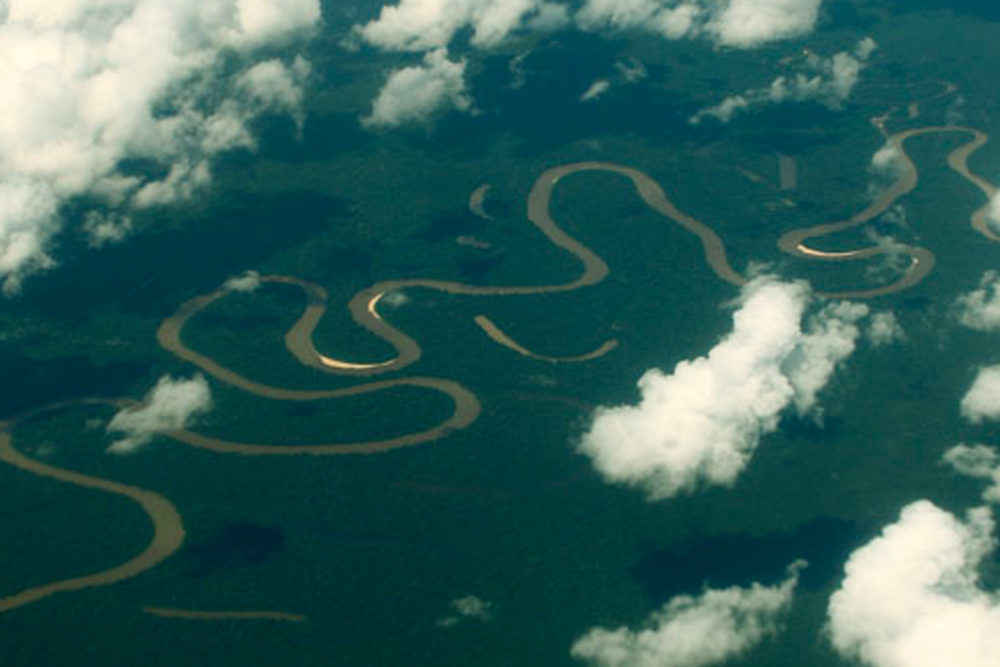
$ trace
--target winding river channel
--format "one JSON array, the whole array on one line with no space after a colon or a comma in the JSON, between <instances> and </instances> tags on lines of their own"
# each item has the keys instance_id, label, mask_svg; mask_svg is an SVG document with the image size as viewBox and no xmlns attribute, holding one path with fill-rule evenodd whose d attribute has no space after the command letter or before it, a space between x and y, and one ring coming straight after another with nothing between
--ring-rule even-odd
<instances>
[{"instance_id":1,"label":"winding river channel","mask_svg":"<svg viewBox=\"0 0 1000 667\"><path fill-rule=\"evenodd\" d=\"M284 335L285 347L301 364L328 374L365 377L398 372L420 360L422 350L416 340L383 318L378 306L386 294L400 290L427 289L457 295L484 297L565 293L596 285L606 278L610 268L598 254L560 228L551 215L552 191L566 178L585 172L603 172L625 177L646 206L698 237L707 266L723 281L740 286L746 279L731 266L723 241L711 227L677 208L657 182L637 168L606 162L581 162L554 167L540 174L527 199L527 217L553 245L573 255L581 265L579 274L563 283L519 286L483 286L430 278L384 280L359 291L347 305L353 321L394 348L394 356L372 362L342 359L319 352L312 337L328 306L327 290L311 281L291 276L265 276L263 281L300 287L306 300L300 316ZM173 431L167 435L179 443L221 453L248 455L342 455L373 454L433 441L475 424L483 408L474 393L456 381L438 377L408 376L369 381L347 388L317 390L280 387L262 384L185 345L183 328L202 311L232 292L222 288L186 301L158 327L157 340L164 349L224 383L268 399L299 402L335 399L377 392L394 387L416 387L446 394L453 402L453 411L444 421L428 429L390 438L364 441L291 445L233 442L186 430ZM908 139L933 134L966 134L970 139L947 155L948 165L990 199L997 194L997 187L969 170L968 159L989 140L987 135L976 129L951 125L912 128L891 134L885 129L891 113L874 119L873 124L898 154L900 162L895 181L864 209L845 220L791 230L781 237L777 246L790 256L819 261L858 261L891 252L909 257L909 266L895 283L828 294L836 298L869 298L898 292L916 285L932 271L936 260L930 249L893 242L846 251L826 251L816 245L822 239L874 220L919 185L919 171L905 150ZM158 565L180 548L186 536L180 514L169 500L151 491L59 468L29 457L16 447L13 432L19 420L0 422L0 460L28 473L116 495L138 504L150 518L155 534L145 550L112 569L30 588L0 599L1 613L55 594L117 583ZM618 342L612 338L593 351L566 356L536 354L517 342L484 314L475 321L494 342L528 358L553 363L579 363L599 358L614 350ZM303 616L275 611L202 611L147 606L144 611L157 617L202 620L228 619L302 621ZM986 204L971 215L972 229L995 242L1000 238L988 225ZM489 186L483 185L470 196L470 208L488 220L482 204ZM116 401L81 401L107 403L120 408L135 403L124 399ZM910 104L907 120L919 117L919 104Z\"/></svg>"}]
</instances>

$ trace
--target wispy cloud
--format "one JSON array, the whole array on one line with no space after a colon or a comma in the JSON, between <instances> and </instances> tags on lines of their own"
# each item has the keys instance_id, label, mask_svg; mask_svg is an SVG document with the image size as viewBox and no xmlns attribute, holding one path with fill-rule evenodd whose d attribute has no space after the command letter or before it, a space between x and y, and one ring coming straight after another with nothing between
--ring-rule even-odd
<instances>
[{"instance_id":1,"label":"wispy cloud","mask_svg":"<svg viewBox=\"0 0 1000 667\"><path fill-rule=\"evenodd\" d=\"M862 70L877 46L871 38L865 38L858 43L852 51L839 52L828 58L822 58L811 53L793 74L777 76L768 87L751 89L726 98L718 104L701 109L688 120L693 124L698 124L710 117L722 123L729 123L737 114L761 107L789 102L814 102L833 110L841 109L856 85Z\"/></svg>"},{"instance_id":2,"label":"wispy cloud","mask_svg":"<svg viewBox=\"0 0 1000 667\"><path fill-rule=\"evenodd\" d=\"M988 502L1000 503L1000 454L995 449L982 445L973 445L959 444L947 451L943 457L943 461L952 467L956 472L969 477L991 481L990 484L983 493L983 499Z\"/></svg>"},{"instance_id":3,"label":"wispy cloud","mask_svg":"<svg viewBox=\"0 0 1000 667\"><path fill-rule=\"evenodd\" d=\"M107 427L108 433L118 433L124 436L109 446L108 452L118 454L126 454L134 452L150 442L156 435L186 427L198 416L211 409L212 403L209 385L203 376L197 375L189 379L175 379L169 376L161 377L140 406L127 408L115 414Z\"/></svg>"},{"instance_id":4,"label":"wispy cloud","mask_svg":"<svg viewBox=\"0 0 1000 667\"><path fill-rule=\"evenodd\" d=\"M580 97L580 102L586 102L596 100L605 94L611 88L611 82L606 79L599 79L594 81Z\"/></svg>"},{"instance_id":5,"label":"wispy cloud","mask_svg":"<svg viewBox=\"0 0 1000 667\"><path fill-rule=\"evenodd\" d=\"M448 628L453 627L466 620L477 620L481 622L488 622L494 619L495 611L495 605L476 596L471 595L453 600L450 604L450 613L436 622L437 627Z\"/></svg>"},{"instance_id":6,"label":"wispy cloud","mask_svg":"<svg viewBox=\"0 0 1000 667\"><path fill-rule=\"evenodd\" d=\"M647 619L639 631L623 627L613 630L596 627L574 642L571 651L572 657L600 667L702 667L722 663L747 652L766 638L777 634L781 628L784 616L792 603L799 572L806 562L800 561L790 566L786 579L778 585L770 587L755 583L748 587L732 587L720 590L708 589L698 596L680 596L672 599Z\"/></svg>"}]
</instances>

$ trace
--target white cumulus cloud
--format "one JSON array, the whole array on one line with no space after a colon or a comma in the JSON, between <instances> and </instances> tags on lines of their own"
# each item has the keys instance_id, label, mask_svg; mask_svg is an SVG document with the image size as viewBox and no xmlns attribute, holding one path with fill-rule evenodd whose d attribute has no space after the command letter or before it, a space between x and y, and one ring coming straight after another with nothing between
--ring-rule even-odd
<instances>
[{"instance_id":1,"label":"white cumulus cloud","mask_svg":"<svg viewBox=\"0 0 1000 667\"><path fill-rule=\"evenodd\" d=\"M999 191L991 197L986 212L986 220L990 227L996 232L1000 233L1000 191Z\"/></svg>"},{"instance_id":2,"label":"white cumulus cloud","mask_svg":"<svg viewBox=\"0 0 1000 667\"><path fill-rule=\"evenodd\" d=\"M234 292L251 293L256 291L262 285L262 280L259 272L252 270L248 270L241 274L228 278L222 285L223 289L229 290Z\"/></svg>"},{"instance_id":3,"label":"white cumulus cloud","mask_svg":"<svg viewBox=\"0 0 1000 667\"><path fill-rule=\"evenodd\" d=\"M873 155L870 165L870 169L873 173L881 175L885 174L893 176L897 175L905 165L903 161L903 156L898 146L891 142L887 142L881 147Z\"/></svg>"},{"instance_id":4,"label":"white cumulus cloud","mask_svg":"<svg viewBox=\"0 0 1000 667\"><path fill-rule=\"evenodd\" d=\"M977 288L967 293L960 295L956 302L956 311L959 322L963 325L972 329L982 331L995 331L1000 330L1000 273L993 270L987 270L983 275Z\"/></svg>"},{"instance_id":5,"label":"white cumulus cloud","mask_svg":"<svg viewBox=\"0 0 1000 667\"><path fill-rule=\"evenodd\" d=\"M196 417L211 409L212 403L209 385L203 376L197 375L189 379L175 379L169 376L161 377L140 406L123 409L114 415L107 428L109 433L120 433L124 436L109 446L108 451L117 454L131 453L147 444L158 434L184 428Z\"/></svg>"},{"instance_id":6,"label":"white cumulus cloud","mask_svg":"<svg viewBox=\"0 0 1000 667\"><path fill-rule=\"evenodd\" d=\"M988 508L971 509L964 521L925 500L905 506L898 521L885 528L880 536L853 553L846 565L844 581L828 603L829 634L834 647L842 656L876 667L994 667L1000 663L1000 600L995 592L982 589L978 573L979 566L996 545L993 516Z\"/></svg>"},{"instance_id":7,"label":"white cumulus cloud","mask_svg":"<svg viewBox=\"0 0 1000 667\"><path fill-rule=\"evenodd\" d=\"M841 110L859 80L860 73L876 48L875 42L870 38L864 38L850 51L839 52L826 59L811 53L799 66L800 70L790 74L778 76L767 87L750 89L738 94L729 96L717 104L700 110L689 119L692 124L697 124L707 118L713 118L726 124L738 113L764 106L793 102L815 102L833 110Z\"/></svg>"},{"instance_id":8,"label":"white cumulus cloud","mask_svg":"<svg viewBox=\"0 0 1000 667\"><path fill-rule=\"evenodd\" d=\"M128 212L135 207L172 202L191 195L210 180L210 158L219 151L254 146L247 122L264 109L298 112L302 66L260 63L263 51L301 35L320 20L319 0L222 0L206 3L195 0L8 0L0 17L0 193L0 278L7 293L16 291L25 277L54 264L50 247L64 223L59 214L63 203L85 194L113 213L102 213L100 222L83 226L97 244L122 237L129 229ZM147 173L124 172L120 166L127 160L140 160L157 166Z\"/></svg>"},{"instance_id":9,"label":"white cumulus cloud","mask_svg":"<svg viewBox=\"0 0 1000 667\"><path fill-rule=\"evenodd\" d=\"M587 0L576 15L576 22L583 30L643 30L659 34L668 39L704 36L721 46L740 48L754 48L770 42L802 36L812 32L816 25L822 0Z\"/></svg>"},{"instance_id":10,"label":"white cumulus cloud","mask_svg":"<svg viewBox=\"0 0 1000 667\"><path fill-rule=\"evenodd\" d=\"M803 36L813 31L817 22L822 0L729 0L723 9L715 15L708 25L709 30L720 45L742 48L752 48L769 42Z\"/></svg>"},{"instance_id":11,"label":"white cumulus cloud","mask_svg":"<svg viewBox=\"0 0 1000 667\"><path fill-rule=\"evenodd\" d=\"M698 30L702 9L698 2L665 2L661 0L588 0L577 13L575 18L577 23L582 29L591 31L640 29L657 33L669 39L677 39L690 35Z\"/></svg>"},{"instance_id":12,"label":"white cumulus cloud","mask_svg":"<svg viewBox=\"0 0 1000 667\"><path fill-rule=\"evenodd\" d=\"M472 111L472 101L467 94L464 76L466 60L450 61L446 49L439 49L426 54L422 65L401 68L391 72L374 102L371 114L362 120L367 127L387 127L426 122L435 114L451 107L464 112Z\"/></svg>"},{"instance_id":13,"label":"white cumulus cloud","mask_svg":"<svg viewBox=\"0 0 1000 667\"><path fill-rule=\"evenodd\" d=\"M676 596L648 618L640 631L623 627L613 630L594 628L575 642L570 650L573 657L599 667L701 667L721 663L747 652L766 638L778 634L785 614L792 603L800 569L806 565L802 560L790 566L787 578L778 585L770 587L755 583L748 587L732 587L720 590L706 589L699 597Z\"/></svg>"},{"instance_id":14,"label":"white cumulus cloud","mask_svg":"<svg viewBox=\"0 0 1000 667\"><path fill-rule=\"evenodd\" d=\"M960 406L961 414L969 421L974 424L979 423L986 419L993 420L1000 419L1000 365L995 365L980 368L972 385L962 399Z\"/></svg>"},{"instance_id":15,"label":"white cumulus cloud","mask_svg":"<svg viewBox=\"0 0 1000 667\"><path fill-rule=\"evenodd\" d=\"M814 31L822 0L586 0L571 19L583 30L642 30L659 34L669 39L704 37L721 46L752 48L771 42L802 36ZM518 32L560 29L570 23L570 3L544 0L400 0L397 4L384 6L376 19L353 27L353 38L382 49L400 51L426 51L448 47L460 31L469 30L471 44L478 48L494 48Z\"/></svg>"},{"instance_id":16,"label":"white cumulus cloud","mask_svg":"<svg viewBox=\"0 0 1000 667\"><path fill-rule=\"evenodd\" d=\"M889 310L872 314L865 330L866 337L873 346L879 347L906 340L906 333L895 314Z\"/></svg>"},{"instance_id":17,"label":"white cumulus cloud","mask_svg":"<svg viewBox=\"0 0 1000 667\"><path fill-rule=\"evenodd\" d=\"M638 381L641 396L638 404L598 408L578 450L590 457L597 470L608 480L642 487L653 500L693 491L702 484L731 485L747 465L762 436L776 430L782 413L791 405L802 415L816 412L817 393L826 385L837 365L852 353L860 333L856 323L869 312L865 305L847 302L829 303L808 317L806 312L813 300L808 284L801 282L782 282L766 275L750 281L742 290L739 309L733 314L733 329L705 356L679 363L669 375L658 369L648 370Z\"/></svg>"},{"instance_id":18,"label":"white cumulus cloud","mask_svg":"<svg viewBox=\"0 0 1000 667\"><path fill-rule=\"evenodd\" d=\"M354 26L353 31L356 37L369 44L386 50L403 51L428 51L447 47L459 30L468 28L472 30L471 44L480 48L496 47L512 33L524 28L549 29L556 28L568 20L566 10L562 5L541 0L400 0L399 4L383 6L377 19Z\"/></svg>"}]
</instances>

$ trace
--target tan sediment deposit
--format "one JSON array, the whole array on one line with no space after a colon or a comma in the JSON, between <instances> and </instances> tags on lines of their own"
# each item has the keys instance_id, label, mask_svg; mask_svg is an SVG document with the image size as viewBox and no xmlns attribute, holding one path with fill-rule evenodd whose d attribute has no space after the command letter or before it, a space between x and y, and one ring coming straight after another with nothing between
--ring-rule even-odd
<instances>
[{"instance_id":1,"label":"tan sediment deposit","mask_svg":"<svg viewBox=\"0 0 1000 667\"><path fill-rule=\"evenodd\" d=\"M264 276L263 281L296 285L306 293L306 309L285 335L286 348L303 364L329 373L365 376L400 370L420 359L422 349L415 340L383 319L378 311L378 302L387 292L415 288L425 288L458 295L490 296L564 293L601 282L610 271L602 258L561 229L551 217L549 207L553 187L565 176L582 171L606 171L626 176L647 205L697 235L702 242L706 260L719 277L738 285L745 280L729 266L722 240L706 225L679 211L650 177L639 170L610 163L584 162L552 168L539 177L528 198L528 217L550 242L578 258L583 270L575 279L559 284L516 286L479 286L434 279L407 279L382 281L360 291L347 304L354 321L396 349L395 358L372 363L339 360L323 354L314 347L313 335L327 308L327 291L313 282L290 276ZM157 338L162 347L220 380L260 396L280 400L312 401L363 394L400 386L423 387L448 394L454 402L454 412L448 420L429 430L388 439L362 442L288 446L234 442L181 430L170 437L190 445L219 452L259 455L294 454L326 455L375 453L431 441L473 424L482 410L479 401L469 390L450 380L427 377L395 378L336 390L301 390L270 386L252 380L187 347L182 340L182 329L193 316L230 292L220 289L188 300L159 326ZM610 351L618 343L610 341L579 359L594 358ZM500 336L501 344L514 343L508 337ZM511 348L532 355L520 346Z\"/></svg>"},{"instance_id":2,"label":"tan sediment deposit","mask_svg":"<svg viewBox=\"0 0 1000 667\"><path fill-rule=\"evenodd\" d=\"M172 503L164 497L154 492L60 468L32 459L15 448L11 432L14 424L10 422L0 422L0 460L32 474L87 488L122 496L138 504L149 517L154 529L153 539L142 552L122 564L100 572L61 580L33 587L0 599L0 613L5 612L55 594L94 587L107 586L136 576L156 566L178 550L184 541L185 532L180 515Z\"/></svg>"},{"instance_id":3,"label":"tan sediment deposit","mask_svg":"<svg viewBox=\"0 0 1000 667\"><path fill-rule=\"evenodd\" d=\"M326 309L326 292L318 285L294 277L274 276L264 279L298 285L307 292L307 310L286 335L286 344L300 362L323 370L353 375L369 375L398 370L419 360L422 349L410 336L392 326L378 314L376 306L382 295L397 290L424 288L457 295L480 296L535 295L567 292L600 283L610 271L602 258L585 245L562 230L551 216L550 205L553 188L562 178L578 172L599 171L620 174L629 179L639 195L648 206L698 236L702 244L706 261L720 278L738 286L746 281L729 264L723 242L710 227L677 209L654 179L639 170L617 164L598 162L581 162L548 169L537 179L528 199L528 218L552 244L576 257L582 265L582 271L576 278L564 283L520 286L480 286L435 279L406 279L382 281L360 291L349 301L348 308L355 322L395 348L397 353L393 359L370 363L349 362L334 359L317 351L311 337ZM206 297L212 300L222 295L215 293Z\"/></svg>"},{"instance_id":4,"label":"tan sediment deposit","mask_svg":"<svg viewBox=\"0 0 1000 667\"><path fill-rule=\"evenodd\" d=\"M479 315L474 318L475 323L493 340L499 344L527 357L534 359L551 363L578 363L600 358L616 348L619 344L616 339L611 339L604 342L597 348L587 353L573 356L551 356L535 353L518 343L496 325L491 319L484 315Z\"/></svg>"},{"instance_id":5,"label":"tan sediment deposit","mask_svg":"<svg viewBox=\"0 0 1000 667\"><path fill-rule=\"evenodd\" d=\"M563 283L535 285L479 286L444 280L419 278L381 281L356 293L347 305L353 321L394 348L395 356L374 362L346 361L319 352L312 336L327 309L328 292L315 283L291 276L266 276L262 280L299 286L306 294L306 309L285 335L286 347L301 363L325 372L341 375L368 376L397 371L418 361L423 351L414 339L382 318L377 307L385 293L420 288L452 294L475 296L535 295L568 292L597 284L609 274L609 267L599 255L560 228L551 216L550 206L553 189L562 179L576 173L594 171L613 173L626 177L647 206L699 237L706 262L721 280L741 286L746 279L731 267L721 238L708 225L679 210L653 178L638 169L606 162L580 162L551 168L540 175L528 196L527 216L550 243L574 256L582 264L578 276ZM214 451L250 454L348 454L380 452L433 440L474 423L482 409L474 394L454 381L428 377L395 378L337 390L302 390L274 387L255 382L186 347L180 338L183 327L192 316L229 292L223 289L191 299L161 325L157 335L162 346L220 380L261 396L281 400L311 401L369 393L397 386L415 386L443 392L453 398L455 412L442 424L421 432L378 441L289 446L232 442L188 432L174 433L175 440ZM918 171L903 146L909 138L934 133L970 133L973 139L948 155L948 164L990 198L997 188L968 170L967 159L989 139L978 130L955 126L935 126L911 129L890 135L884 130L889 113L872 121L898 151L903 165L896 180L863 210L846 220L790 230L779 239L779 248L791 256L827 261L862 260L892 253L906 255L910 260L909 267L899 279L889 285L825 294L837 298L868 298L897 292L917 284L933 270L936 256L928 249L901 243L889 243L846 251L827 251L811 246L810 241L861 225L880 215L918 185ZM513 340L484 314L475 320L493 341L528 357L549 362L586 361L604 355L616 346L613 340L584 355L562 357L536 354ZM1000 238L987 227L985 205L972 216L974 229L999 242ZM485 189L479 188L473 196L485 196Z\"/></svg>"},{"instance_id":6,"label":"tan sediment deposit","mask_svg":"<svg viewBox=\"0 0 1000 667\"><path fill-rule=\"evenodd\" d=\"M851 251L829 252L810 247L809 241L863 225L886 211L898 200L915 189L919 181L919 172L905 149L905 142L910 138L938 133L960 133L972 135L970 141L951 152L947 159L948 165L982 191L988 199L996 192L996 188L980 177L970 172L967 165L968 157L988 141L988 136L979 130L957 126L933 126L909 129L890 135L884 131L886 116L873 119L873 123L886 137L888 142L895 147L903 164L897 179L863 210L846 220L790 230L779 239L779 249L793 256L831 261L861 260L891 253L902 254L910 257L910 265L903 275L893 283L869 289L849 290L828 294L838 298L869 298L898 292L918 284L933 270L936 259L931 251L922 247L899 243L884 244ZM1000 237L988 227L986 218L987 204L976 211L971 218L974 230L995 241L1000 241Z\"/></svg>"},{"instance_id":7,"label":"tan sediment deposit","mask_svg":"<svg viewBox=\"0 0 1000 667\"><path fill-rule=\"evenodd\" d=\"M163 618L187 620L218 621L232 620L245 621L263 620L268 621L302 623L306 621L306 616L302 615L279 611L261 610L240 611L214 610L194 610L164 607L148 606L143 608L144 613Z\"/></svg>"},{"instance_id":8,"label":"tan sediment deposit","mask_svg":"<svg viewBox=\"0 0 1000 667\"><path fill-rule=\"evenodd\" d=\"M493 220L493 216L486 212L484 206L486 197L490 188L490 184L486 183L479 186L470 194L468 205L471 212L475 215L486 220Z\"/></svg>"},{"instance_id":9,"label":"tan sediment deposit","mask_svg":"<svg viewBox=\"0 0 1000 667\"><path fill-rule=\"evenodd\" d=\"M429 429L392 438L354 443L325 443L310 445L277 445L235 442L183 430L172 432L170 437L185 444L222 453L235 453L251 455L324 455L377 453L431 441L467 427L477 419L481 411L481 404L473 393L458 383L447 379L428 377L409 377L377 381L340 389L318 390L304 390L279 387L259 383L223 366L211 358L187 347L181 337L184 325L202 309L230 292L218 290L209 294L196 297L183 304L175 314L164 320L157 332L157 338L162 347L223 382L260 396L276 400L305 401L332 399L376 392L393 387L418 387L446 393L454 401L454 411L447 420ZM285 336L287 348L301 361L313 367L332 370L315 359L320 356L312 342L312 332L325 311L325 290L313 283L295 278L270 276L264 280L293 284L303 288L308 296L307 308ZM367 298L365 311L376 321L380 321L375 305L382 292Z\"/></svg>"}]
</instances>

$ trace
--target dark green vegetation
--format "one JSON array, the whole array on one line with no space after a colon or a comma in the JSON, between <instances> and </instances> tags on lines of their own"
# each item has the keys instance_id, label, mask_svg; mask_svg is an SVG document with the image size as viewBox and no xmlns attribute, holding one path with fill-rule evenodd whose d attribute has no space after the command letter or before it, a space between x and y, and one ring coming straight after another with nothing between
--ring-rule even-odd
<instances>
[{"instance_id":1,"label":"dark green vegetation","mask_svg":"<svg viewBox=\"0 0 1000 667\"><path fill-rule=\"evenodd\" d=\"M668 597L704 586L776 581L795 557L811 559L786 634L733 664L794 667L840 665L820 636L826 602L846 557L910 501L924 497L958 511L977 501L977 484L956 478L938 463L943 450L960 440L996 441L997 431L963 426L956 408L978 365L1000 361L997 337L958 329L949 305L1000 258L1000 247L972 233L967 222L981 195L944 165L944 155L962 139L935 135L910 142L922 184L904 203L908 228L881 222L878 231L934 250L939 268L922 286L872 304L896 311L910 338L904 346L858 352L824 393L825 425L792 419L765 442L738 485L652 505L632 490L604 485L572 448L587 415L564 398L606 405L635 399L638 374L704 353L729 327L729 313L718 306L736 294L704 265L696 238L645 208L621 178L603 174L574 175L555 192L553 217L607 260L613 272L601 286L553 297L468 298L417 290L385 316L420 341L425 357L408 372L457 379L481 397L485 413L473 427L436 443L371 457L263 458L215 455L161 439L131 458L106 456L105 408L75 408L27 423L16 434L24 451L62 466L156 490L176 503L189 530L185 550L155 570L115 587L53 597L0 617L0 656L10 665L563 665L573 639L595 625L636 625ZM314 57L324 84L312 101L302 144L283 119L266 120L260 155L236 154L216 166L216 186L195 206L151 213L137 236L117 247L86 251L69 233L62 243L63 267L36 279L0 310L0 415L83 394L141 396L161 374L193 372L156 346L155 327L183 301L246 269L298 275L325 285L333 305L317 333L318 348L351 359L378 360L390 350L354 327L342 303L376 279L426 276L485 284L564 282L579 270L573 259L550 247L524 218L524 200L536 176L548 166L583 159L604 159L636 166L658 179L680 207L717 229L740 270L752 259L827 290L866 284L868 265L802 263L781 257L775 241L787 229L845 217L865 205L870 157L882 142L867 119L891 107L935 94L942 78L960 86L966 121L996 138L972 159L973 170L995 179L1000 156L995 90L995 27L971 9L957 14L842 12L808 43L818 53L831 53L870 33L882 46L845 113L792 105L693 130L684 119L730 92L768 84L776 62L802 45L782 44L752 53L712 52L706 45L561 35L532 47L524 88L510 88L509 51L478 57L469 64L481 117L447 116L435 127L371 135L356 124L395 59L346 54L323 42ZM144 546L150 531L144 516L127 502L2 468L1 592L114 565ZM445 398L408 389L352 400L290 405L260 399L215 383L216 408L199 425L215 435L283 443L385 437L432 424L449 409ZM300 292L272 284L253 296L233 295L197 318L186 332L191 345L255 379L285 386L328 387L351 383L301 368L282 346L281 335L303 307ZM578 366L535 363L489 341L471 320L485 312L523 345L547 355L583 353L613 335L623 344L605 359ZM309 615L307 625L164 620L140 613L144 605L207 609L274 609ZM586 107L577 103L581 91L627 56L646 62L650 78ZM472 593L497 605L494 621L436 628L451 600ZM785 194L746 178L743 169L777 183L777 150L797 156L799 188ZM468 193L484 181L493 184L485 206L498 220L479 220L466 209ZM927 104L919 123L939 123L951 99ZM859 232L829 241L850 247L866 238ZM454 242L469 235L492 246L483 250Z\"/></svg>"}]
</instances>

